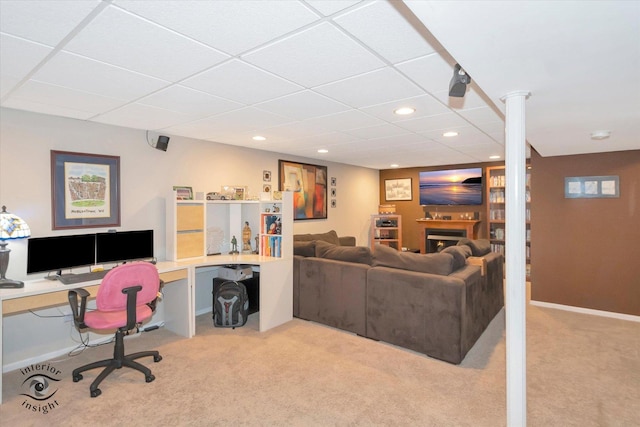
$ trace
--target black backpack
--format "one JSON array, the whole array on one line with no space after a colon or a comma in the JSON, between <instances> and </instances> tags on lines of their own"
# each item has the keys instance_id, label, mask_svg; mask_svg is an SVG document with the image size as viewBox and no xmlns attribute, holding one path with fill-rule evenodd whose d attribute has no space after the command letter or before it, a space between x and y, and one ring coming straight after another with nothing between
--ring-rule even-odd
<instances>
[{"instance_id":1,"label":"black backpack","mask_svg":"<svg viewBox=\"0 0 640 427\"><path fill-rule=\"evenodd\" d=\"M233 328L245 325L247 321L249 304L248 296L246 288L244 284L233 281L226 281L218 286L214 286L213 295L213 322L215 327L231 327Z\"/></svg>"}]
</instances>

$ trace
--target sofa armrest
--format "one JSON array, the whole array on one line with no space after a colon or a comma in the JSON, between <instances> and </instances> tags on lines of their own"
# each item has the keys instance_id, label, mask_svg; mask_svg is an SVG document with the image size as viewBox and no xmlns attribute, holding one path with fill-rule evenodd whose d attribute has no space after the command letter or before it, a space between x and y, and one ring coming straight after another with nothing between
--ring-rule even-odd
<instances>
[{"instance_id":1,"label":"sofa armrest","mask_svg":"<svg viewBox=\"0 0 640 427\"><path fill-rule=\"evenodd\" d=\"M340 245L343 246L356 246L356 238L353 236L342 236L344 237L339 237Z\"/></svg>"}]
</instances>

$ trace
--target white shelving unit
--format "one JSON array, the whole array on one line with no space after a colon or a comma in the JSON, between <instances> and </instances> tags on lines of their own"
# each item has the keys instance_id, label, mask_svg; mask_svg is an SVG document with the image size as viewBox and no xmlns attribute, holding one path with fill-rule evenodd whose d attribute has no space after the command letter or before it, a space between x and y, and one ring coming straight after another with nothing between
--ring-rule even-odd
<instances>
[{"instance_id":1,"label":"white shelving unit","mask_svg":"<svg viewBox=\"0 0 640 427\"><path fill-rule=\"evenodd\" d=\"M293 208L292 193L282 192L282 200L260 201L230 200L201 201L193 200L176 200L175 192L171 192L167 200L167 238L166 259L175 261L208 255L227 254L231 251L231 239L235 236L238 250L242 253L243 247L242 239L245 222L248 222L251 229L251 245L253 251L258 250L261 256L293 257ZM268 233L264 226L271 217L275 217L280 225L278 234ZM266 253L269 241L277 241L278 253L270 251ZM258 248L256 248L255 236L258 236Z\"/></svg>"}]
</instances>

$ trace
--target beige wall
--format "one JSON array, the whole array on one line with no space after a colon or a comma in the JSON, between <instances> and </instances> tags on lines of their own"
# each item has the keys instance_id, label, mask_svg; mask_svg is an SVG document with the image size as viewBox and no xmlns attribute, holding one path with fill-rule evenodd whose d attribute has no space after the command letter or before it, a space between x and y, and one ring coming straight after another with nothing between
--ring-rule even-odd
<instances>
[{"instance_id":1,"label":"beige wall","mask_svg":"<svg viewBox=\"0 0 640 427\"><path fill-rule=\"evenodd\" d=\"M87 229L52 231L51 223L50 150L59 150L120 156L122 217L120 230L154 229L156 256L163 260L165 251L165 199L174 185L191 186L196 191L219 191L222 185L247 185L251 195L262 190L263 169L273 172L271 184L278 185L278 159L300 161L328 166L328 175L337 179L337 208L328 207L328 218L324 220L295 221L293 233L322 232L334 229L341 235L355 235L358 243L366 246L369 215L378 208L378 171L346 165L174 136L171 137L167 152L157 150L148 145L144 131L7 109L0 109L0 205L5 204L9 210L23 217L29 224L35 237L105 231L106 229ZM7 277L19 280L31 279L26 274L26 240L10 242L11 258Z\"/></svg>"},{"instance_id":2,"label":"beige wall","mask_svg":"<svg viewBox=\"0 0 640 427\"><path fill-rule=\"evenodd\" d=\"M541 301L640 316L640 150L631 151L545 158L533 153L531 161L532 169L532 196L531 211L532 300ZM609 199L564 199L564 178L575 176L603 176L618 175L620 184L620 197Z\"/></svg>"}]
</instances>

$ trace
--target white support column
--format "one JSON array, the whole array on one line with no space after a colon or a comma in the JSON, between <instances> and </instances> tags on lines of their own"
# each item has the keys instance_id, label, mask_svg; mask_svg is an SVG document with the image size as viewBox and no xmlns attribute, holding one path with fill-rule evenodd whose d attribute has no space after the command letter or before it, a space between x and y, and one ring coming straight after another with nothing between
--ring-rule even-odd
<instances>
[{"instance_id":1,"label":"white support column","mask_svg":"<svg viewBox=\"0 0 640 427\"><path fill-rule=\"evenodd\" d=\"M526 215L526 148L525 125L525 101L531 94L526 91L515 91L507 94L501 99L506 102L506 156L505 160L506 188L506 240L506 298L505 302L506 320L506 361L507 427L525 427L527 411L526 398Z\"/></svg>"}]
</instances>

